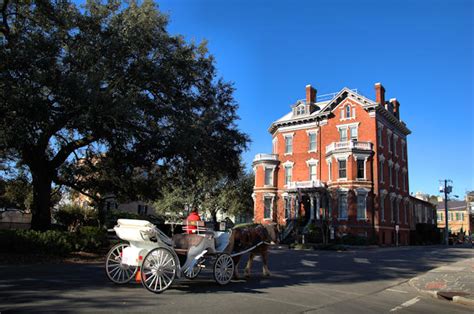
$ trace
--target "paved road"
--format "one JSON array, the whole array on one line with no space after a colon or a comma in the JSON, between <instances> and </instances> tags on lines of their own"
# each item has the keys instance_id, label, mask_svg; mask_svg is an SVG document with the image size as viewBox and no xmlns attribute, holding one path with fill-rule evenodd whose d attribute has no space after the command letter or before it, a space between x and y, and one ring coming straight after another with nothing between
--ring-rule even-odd
<instances>
[{"instance_id":1,"label":"paved road","mask_svg":"<svg viewBox=\"0 0 474 314\"><path fill-rule=\"evenodd\" d=\"M358 250L340 252L318 251L289 251L285 249L272 250L270 258L271 277L261 277L261 262L254 262L255 276L248 280L234 281L222 288L213 282L211 272L205 272L193 281L176 282L170 289L159 295L148 292L139 284L131 283L124 286L116 286L107 280L101 265L95 264L81 265L75 264L0 266L0 311L44 312L59 311L105 311L179 313L235 313L239 312L256 313L298 313L302 312L319 313L379 313L384 312L473 313L468 307L420 295L406 283L410 278L433 268L473 256L474 250L466 248L425 247L407 247Z\"/></svg>"}]
</instances>

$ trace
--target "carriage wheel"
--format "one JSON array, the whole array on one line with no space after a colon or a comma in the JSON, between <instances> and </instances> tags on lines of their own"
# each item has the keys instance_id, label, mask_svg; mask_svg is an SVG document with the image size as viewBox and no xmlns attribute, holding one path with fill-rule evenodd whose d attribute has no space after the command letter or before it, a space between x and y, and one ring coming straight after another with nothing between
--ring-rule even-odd
<instances>
[{"instance_id":1,"label":"carriage wheel","mask_svg":"<svg viewBox=\"0 0 474 314\"><path fill-rule=\"evenodd\" d=\"M137 267L125 264L122 263L122 258L123 250L130 245L123 243L121 243L116 245L111 248L107 255L106 260L105 268L107 276L111 281L117 284L124 284L129 282L135 275L137 271Z\"/></svg>"},{"instance_id":2,"label":"carriage wheel","mask_svg":"<svg viewBox=\"0 0 474 314\"><path fill-rule=\"evenodd\" d=\"M214 267L214 278L217 283L221 285L225 285L229 283L231 280L233 275L234 269L234 262L232 258L229 254L224 253L220 254L219 254L215 262Z\"/></svg>"},{"instance_id":3,"label":"carriage wheel","mask_svg":"<svg viewBox=\"0 0 474 314\"><path fill-rule=\"evenodd\" d=\"M196 278L199 274L202 268L201 266L203 260L201 259L197 261L195 265L192 269L188 269L184 271L184 277L191 280Z\"/></svg>"},{"instance_id":4,"label":"carriage wheel","mask_svg":"<svg viewBox=\"0 0 474 314\"><path fill-rule=\"evenodd\" d=\"M176 275L176 261L171 251L166 248L157 248L150 251L145 257L142 264L141 273L141 280L144 287L148 290L155 293L160 293L166 290L172 283Z\"/></svg>"}]
</instances>

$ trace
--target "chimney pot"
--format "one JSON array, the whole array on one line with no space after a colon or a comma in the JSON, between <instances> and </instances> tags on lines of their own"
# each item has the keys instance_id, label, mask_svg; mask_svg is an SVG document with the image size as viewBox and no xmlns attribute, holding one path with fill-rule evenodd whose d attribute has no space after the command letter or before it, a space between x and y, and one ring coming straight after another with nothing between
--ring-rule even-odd
<instances>
[{"instance_id":1,"label":"chimney pot","mask_svg":"<svg viewBox=\"0 0 474 314\"><path fill-rule=\"evenodd\" d=\"M392 98L391 97L390 102L392 105L393 109L393 113L395 117L399 120L400 120L400 104L396 98Z\"/></svg>"},{"instance_id":2,"label":"chimney pot","mask_svg":"<svg viewBox=\"0 0 474 314\"><path fill-rule=\"evenodd\" d=\"M306 102L307 104L312 103L316 103L316 100L317 90L310 85L306 85Z\"/></svg>"},{"instance_id":3,"label":"chimney pot","mask_svg":"<svg viewBox=\"0 0 474 314\"><path fill-rule=\"evenodd\" d=\"M375 84L376 98L376 102L382 104L380 105L385 106L385 89L381 83L377 83Z\"/></svg>"}]
</instances>

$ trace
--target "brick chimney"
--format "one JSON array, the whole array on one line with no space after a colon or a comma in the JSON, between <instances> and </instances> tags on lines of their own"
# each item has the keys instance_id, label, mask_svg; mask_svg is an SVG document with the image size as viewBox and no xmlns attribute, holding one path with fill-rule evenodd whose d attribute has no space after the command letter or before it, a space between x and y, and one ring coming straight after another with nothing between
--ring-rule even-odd
<instances>
[{"instance_id":1,"label":"brick chimney","mask_svg":"<svg viewBox=\"0 0 474 314\"><path fill-rule=\"evenodd\" d=\"M306 102L307 104L312 103L316 103L316 100L317 90L310 85L306 85Z\"/></svg>"},{"instance_id":2,"label":"brick chimney","mask_svg":"<svg viewBox=\"0 0 474 314\"><path fill-rule=\"evenodd\" d=\"M393 107L393 113L395 117L399 120L400 120L400 114L399 112L400 108L400 104L396 98L391 98L390 101Z\"/></svg>"},{"instance_id":3,"label":"brick chimney","mask_svg":"<svg viewBox=\"0 0 474 314\"><path fill-rule=\"evenodd\" d=\"M385 106L385 89L380 82L375 84L376 98L376 102L382 104L380 105Z\"/></svg>"}]
</instances>

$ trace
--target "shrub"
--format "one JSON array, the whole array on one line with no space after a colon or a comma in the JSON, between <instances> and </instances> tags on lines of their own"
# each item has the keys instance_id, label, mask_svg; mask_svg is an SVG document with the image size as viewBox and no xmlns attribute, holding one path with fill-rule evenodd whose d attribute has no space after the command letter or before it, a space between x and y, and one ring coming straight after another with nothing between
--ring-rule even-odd
<instances>
[{"instance_id":1,"label":"shrub","mask_svg":"<svg viewBox=\"0 0 474 314\"><path fill-rule=\"evenodd\" d=\"M97 252L102 248L108 246L107 231L103 228L88 226L82 226L79 230L75 235L75 245L74 249L78 251Z\"/></svg>"},{"instance_id":2,"label":"shrub","mask_svg":"<svg viewBox=\"0 0 474 314\"><path fill-rule=\"evenodd\" d=\"M70 231L76 231L80 226L89 225L97 225L97 211L92 208L83 207L78 205L72 204L68 204L60 207L58 211L54 213L54 217L60 225L64 226Z\"/></svg>"},{"instance_id":3,"label":"shrub","mask_svg":"<svg viewBox=\"0 0 474 314\"><path fill-rule=\"evenodd\" d=\"M341 238L338 239L337 243L341 244L352 245L368 245L369 243L368 239L367 237L350 234L346 234L348 235L345 235Z\"/></svg>"},{"instance_id":4,"label":"shrub","mask_svg":"<svg viewBox=\"0 0 474 314\"><path fill-rule=\"evenodd\" d=\"M52 230L42 232L31 230L1 230L0 235L0 241L2 244L0 247L0 252L27 253L33 253L57 255L65 255L73 250L74 236L67 232Z\"/></svg>"},{"instance_id":5,"label":"shrub","mask_svg":"<svg viewBox=\"0 0 474 314\"><path fill-rule=\"evenodd\" d=\"M35 254L54 255L63 256L73 251L81 251L96 252L100 249L108 246L108 240L106 230L96 227L91 227L87 226L81 228L78 232L74 233L65 231L51 230L43 232L32 230L0 230L0 252L5 253Z\"/></svg>"}]
</instances>

